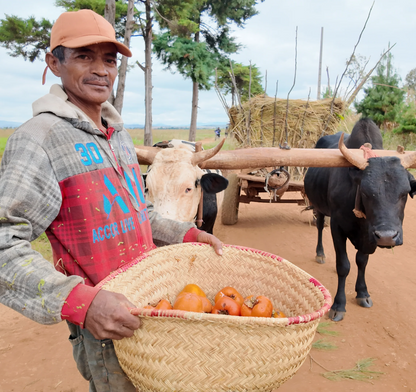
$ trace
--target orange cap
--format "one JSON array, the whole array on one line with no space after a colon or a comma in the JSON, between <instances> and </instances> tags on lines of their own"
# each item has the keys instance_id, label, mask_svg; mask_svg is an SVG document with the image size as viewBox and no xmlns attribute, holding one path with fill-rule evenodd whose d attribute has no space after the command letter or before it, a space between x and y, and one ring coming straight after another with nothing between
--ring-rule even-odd
<instances>
[{"instance_id":1,"label":"orange cap","mask_svg":"<svg viewBox=\"0 0 416 392\"><path fill-rule=\"evenodd\" d=\"M131 57L132 54L128 47L116 40L115 35L115 31L111 24L104 18L100 15L91 10L84 9L73 12L66 12L60 15L53 25L51 32L50 47L50 51L61 45L70 48L77 48L107 42L113 43L116 45L118 52L127 57Z\"/></svg>"}]
</instances>

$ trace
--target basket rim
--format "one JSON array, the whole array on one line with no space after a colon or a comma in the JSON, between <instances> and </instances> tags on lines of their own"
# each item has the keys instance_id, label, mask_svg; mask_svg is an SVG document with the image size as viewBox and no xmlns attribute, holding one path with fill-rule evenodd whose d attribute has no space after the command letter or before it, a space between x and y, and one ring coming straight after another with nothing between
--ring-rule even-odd
<instances>
[{"instance_id":1,"label":"basket rim","mask_svg":"<svg viewBox=\"0 0 416 392\"><path fill-rule=\"evenodd\" d=\"M284 318L239 317L206 313L201 313L178 310L157 310L138 308L130 308L131 314L141 317L150 318L171 318L197 321L220 322L230 324L246 325L250 324L255 325L284 325L286 326L307 323L319 319L329 311L332 305L332 297L328 290L320 282L305 271L283 258L265 251L243 246L227 244L222 245L226 248L232 248L251 252L280 261L284 261L290 263L292 268L296 269L306 276L312 284L320 290L324 298L324 302L321 308L313 312L303 315ZM146 259L152 255L152 250L123 265L99 282L95 287L101 289L110 281L120 274L125 272L131 267ZM211 247L211 245L197 242L186 243L169 245L169 247L176 247L185 245Z\"/></svg>"}]
</instances>

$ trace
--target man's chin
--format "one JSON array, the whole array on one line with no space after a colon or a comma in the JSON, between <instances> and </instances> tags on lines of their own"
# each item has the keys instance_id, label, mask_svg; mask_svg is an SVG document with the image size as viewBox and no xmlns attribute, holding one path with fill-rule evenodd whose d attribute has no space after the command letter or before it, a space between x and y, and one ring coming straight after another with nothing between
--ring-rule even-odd
<instances>
[{"instance_id":1,"label":"man's chin","mask_svg":"<svg viewBox=\"0 0 416 392\"><path fill-rule=\"evenodd\" d=\"M100 104L106 101L107 101L111 94L111 90L107 87L103 88L89 88L88 90L88 94L85 96L88 96L91 101L91 102L100 103Z\"/></svg>"}]
</instances>

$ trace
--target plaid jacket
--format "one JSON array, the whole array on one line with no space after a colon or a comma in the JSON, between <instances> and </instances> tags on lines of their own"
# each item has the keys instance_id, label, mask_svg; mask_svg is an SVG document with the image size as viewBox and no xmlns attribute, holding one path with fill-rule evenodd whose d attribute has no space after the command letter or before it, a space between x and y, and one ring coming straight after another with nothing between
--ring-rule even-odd
<instances>
[{"instance_id":1,"label":"plaid jacket","mask_svg":"<svg viewBox=\"0 0 416 392\"><path fill-rule=\"evenodd\" d=\"M115 109L107 102L102 105L102 117L109 124L107 135L100 131L80 109L69 102L61 86L53 85L49 93L33 104L34 117L16 130L8 141L0 167L0 302L39 323L52 324L67 319L76 324L82 325L88 308L97 291L94 286L122 264L130 261L154 247L153 238L160 244L179 243L185 241L195 241L199 232L192 223L182 223L162 218L153 211L152 204L145 202L140 171L132 141ZM38 253L31 248L30 243L45 231L52 245L55 268Z\"/></svg>"}]
</instances>

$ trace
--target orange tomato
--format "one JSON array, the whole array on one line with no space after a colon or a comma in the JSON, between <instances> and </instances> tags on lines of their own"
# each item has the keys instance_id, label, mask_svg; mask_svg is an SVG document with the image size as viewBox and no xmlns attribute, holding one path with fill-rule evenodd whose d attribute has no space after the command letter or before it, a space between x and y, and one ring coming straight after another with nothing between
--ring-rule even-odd
<instances>
[{"instance_id":1,"label":"orange tomato","mask_svg":"<svg viewBox=\"0 0 416 392\"><path fill-rule=\"evenodd\" d=\"M146 309L165 310L173 309L171 304L168 300L164 299L162 299L156 304L158 305L154 306L149 303L145 306L142 308Z\"/></svg>"},{"instance_id":2,"label":"orange tomato","mask_svg":"<svg viewBox=\"0 0 416 392\"><path fill-rule=\"evenodd\" d=\"M232 315L236 316L240 316L241 312L241 308L239 304L234 300L231 297L225 296L219 299L215 304L211 313L216 314Z\"/></svg>"},{"instance_id":3,"label":"orange tomato","mask_svg":"<svg viewBox=\"0 0 416 392\"><path fill-rule=\"evenodd\" d=\"M215 297L214 301L215 303L221 298L225 296L229 297L236 301L240 306L242 306L244 302L244 298L243 297L235 288L228 286L218 292Z\"/></svg>"},{"instance_id":4,"label":"orange tomato","mask_svg":"<svg viewBox=\"0 0 416 392\"><path fill-rule=\"evenodd\" d=\"M196 294L203 297L207 297L206 296L205 292L197 285L195 284L187 284L181 292L195 293Z\"/></svg>"},{"instance_id":5,"label":"orange tomato","mask_svg":"<svg viewBox=\"0 0 416 392\"><path fill-rule=\"evenodd\" d=\"M241 316L256 317L272 317L273 307L271 300L264 296L258 296L256 297L252 295L245 299L244 303L241 308Z\"/></svg>"},{"instance_id":6,"label":"orange tomato","mask_svg":"<svg viewBox=\"0 0 416 392\"><path fill-rule=\"evenodd\" d=\"M194 293L185 292L181 292L177 297L173 306L173 309L178 310L197 312L201 313L204 312L204 307L202 297Z\"/></svg>"},{"instance_id":7,"label":"orange tomato","mask_svg":"<svg viewBox=\"0 0 416 392\"><path fill-rule=\"evenodd\" d=\"M211 313L213 306L212 308L212 304L207 297L200 296L203 304L203 311L206 313Z\"/></svg>"},{"instance_id":8,"label":"orange tomato","mask_svg":"<svg viewBox=\"0 0 416 392\"><path fill-rule=\"evenodd\" d=\"M172 306L170 302L166 299L161 299L157 305L156 305L155 309L160 310L171 310L172 308Z\"/></svg>"},{"instance_id":9,"label":"orange tomato","mask_svg":"<svg viewBox=\"0 0 416 392\"><path fill-rule=\"evenodd\" d=\"M277 310L273 309L271 318L285 318L287 317L284 312Z\"/></svg>"}]
</instances>

